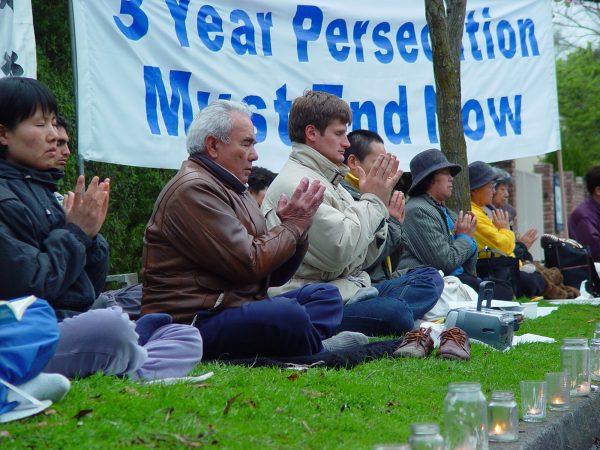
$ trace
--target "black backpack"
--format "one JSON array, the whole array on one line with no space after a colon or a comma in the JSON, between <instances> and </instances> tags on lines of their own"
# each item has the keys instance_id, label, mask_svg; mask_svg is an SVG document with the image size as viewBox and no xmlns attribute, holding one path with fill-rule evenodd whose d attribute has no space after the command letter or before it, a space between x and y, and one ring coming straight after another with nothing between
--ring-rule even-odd
<instances>
[{"instance_id":1,"label":"black backpack","mask_svg":"<svg viewBox=\"0 0 600 450\"><path fill-rule=\"evenodd\" d=\"M588 280L586 287L587 291L595 297L600 297L600 279L594 265L589 249L583 246L576 241L569 239L563 239L549 234L544 234L540 240L544 253L546 267L555 267L559 269L563 276L565 285L571 286L580 289L581 284L584 280Z\"/></svg>"}]
</instances>

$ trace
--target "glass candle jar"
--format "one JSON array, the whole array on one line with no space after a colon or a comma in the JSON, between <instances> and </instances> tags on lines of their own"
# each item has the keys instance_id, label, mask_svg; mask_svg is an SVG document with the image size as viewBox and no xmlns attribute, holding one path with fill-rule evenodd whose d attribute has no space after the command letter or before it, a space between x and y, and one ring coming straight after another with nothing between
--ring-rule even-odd
<instances>
[{"instance_id":1,"label":"glass candle jar","mask_svg":"<svg viewBox=\"0 0 600 450\"><path fill-rule=\"evenodd\" d=\"M412 424L411 426L412 434L408 441L411 447L411 450L444 450L444 443L443 439L439 433L439 426L436 424Z\"/></svg>"},{"instance_id":2,"label":"glass candle jar","mask_svg":"<svg viewBox=\"0 0 600 450\"><path fill-rule=\"evenodd\" d=\"M487 417L487 401L481 390L481 385L477 383L449 383L448 393L445 398L444 407L445 431L444 438L446 450L468 449L473 450L488 450Z\"/></svg>"},{"instance_id":3,"label":"glass candle jar","mask_svg":"<svg viewBox=\"0 0 600 450\"><path fill-rule=\"evenodd\" d=\"M553 372L546 374L547 392L547 396L550 410L559 411L564 411L569 409L570 405L570 383L569 374L565 372Z\"/></svg>"},{"instance_id":4,"label":"glass candle jar","mask_svg":"<svg viewBox=\"0 0 600 450\"><path fill-rule=\"evenodd\" d=\"M590 380L590 350L587 339L583 338L564 338L561 350L562 370L569 374L571 386L571 396L584 396L589 395L591 389Z\"/></svg>"},{"instance_id":5,"label":"glass candle jar","mask_svg":"<svg viewBox=\"0 0 600 450\"><path fill-rule=\"evenodd\" d=\"M526 422L540 422L546 419L546 381L520 381L521 395L521 400L523 419Z\"/></svg>"},{"instance_id":6,"label":"glass candle jar","mask_svg":"<svg viewBox=\"0 0 600 450\"><path fill-rule=\"evenodd\" d=\"M488 405L488 435L490 441L503 442L513 442L518 440L518 409L513 391L493 391L491 395L491 400Z\"/></svg>"},{"instance_id":7,"label":"glass candle jar","mask_svg":"<svg viewBox=\"0 0 600 450\"><path fill-rule=\"evenodd\" d=\"M590 372L591 380L596 381L600 381L600 338L593 338L590 343Z\"/></svg>"},{"instance_id":8,"label":"glass candle jar","mask_svg":"<svg viewBox=\"0 0 600 450\"><path fill-rule=\"evenodd\" d=\"M593 337L595 339L600 339L600 322L597 322Z\"/></svg>"}]
</instances>

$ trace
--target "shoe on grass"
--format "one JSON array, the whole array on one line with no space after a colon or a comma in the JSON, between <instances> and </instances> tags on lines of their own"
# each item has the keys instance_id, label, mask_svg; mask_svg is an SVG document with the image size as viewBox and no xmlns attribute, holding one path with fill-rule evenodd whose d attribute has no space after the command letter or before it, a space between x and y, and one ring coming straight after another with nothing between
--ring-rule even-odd
<instances>
[{"instance_id":1,"label":"shoe on grass","mask_svg":"<svg viewBox=\"0 0 600 450\"><path fill-rule=\"evenodd\" d=\"M403 340L397 349L394 351L393 356L422 358L427 356L434 350L434 341L430 336L431 332L431 328L419 328L406 333Z\"/></svg>"},{"instance_id":2,"label":"shoe on grass","mask_svg":"<svg viewBox=\"0 0 600 450\"><path fill-rule=\"evenodd\" d=\"M470 360L470 345L468 336L463 330L457 327L453 327L441 333L440 338L440 346L438 349L436 356L440 358L458 360Z\"/></svg>"}]
</instances>

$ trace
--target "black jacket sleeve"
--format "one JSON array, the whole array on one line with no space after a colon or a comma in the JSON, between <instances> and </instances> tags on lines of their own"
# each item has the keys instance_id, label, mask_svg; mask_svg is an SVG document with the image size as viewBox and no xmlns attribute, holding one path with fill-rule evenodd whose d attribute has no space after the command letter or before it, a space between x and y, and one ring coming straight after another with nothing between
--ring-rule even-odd
<instances>
[{"instance_id":1,"label":"black jacket sleeve","mask_svg":"<svg viewBox=\"0 0 600 450\"><path fill-rule=\"evenodd\" d=\"M0 298L11 298L33 294L48 301L56 309L67 309L77 311L86 311L95 300L87 274L83 280L79 280L86 265L87 251L92 242L76 225L69 224L64 227L53 229L41 242L37 242L34 227L23 205L17 200L7 199L0 202ZM79 283L79 292L69 293Z\"/></svg>"}]
</instances>

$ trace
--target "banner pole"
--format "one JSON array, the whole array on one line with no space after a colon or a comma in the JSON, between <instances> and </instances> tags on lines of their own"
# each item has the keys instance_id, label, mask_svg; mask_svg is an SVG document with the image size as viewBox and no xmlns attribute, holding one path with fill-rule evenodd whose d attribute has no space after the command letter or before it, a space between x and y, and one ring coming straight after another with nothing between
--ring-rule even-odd
<instances>
[{"instance_id":1,"label":"banner pole","mask_svg":"<svg viewBox=\"0 0 600 450\"><path fill-rule=\"evenodd\" d=\"M72 63L74 85L75 109L77 136L79 135L78 116L78 82L77 59L76 44L74 20L74 13L72 4L73 0L69 0L68 3L69 13L70 35L71 41ZM77 154L77 175L84 175L85 173L84 159L78 149Z\"/></svg>"},{"instance_id":2,"label":"banner pole","mask_svg":"<svg viewBox=\"0 0 600 450\"><path fill-rule=\"evenodd\" d=\"M561 192L562 193L561 197L563 226L563 230L566 236L564 237L569 237L568 221L568 217L566 197L566 191L564 177L564 172L562 152L559 148L556 152L557 153L557 157L559 173L559 180Z\"/></svg>"}]
</instances>

